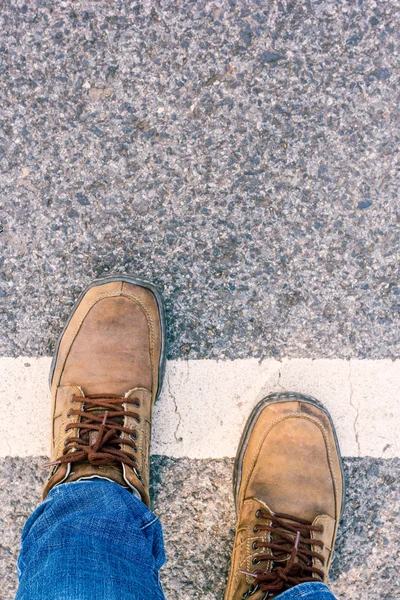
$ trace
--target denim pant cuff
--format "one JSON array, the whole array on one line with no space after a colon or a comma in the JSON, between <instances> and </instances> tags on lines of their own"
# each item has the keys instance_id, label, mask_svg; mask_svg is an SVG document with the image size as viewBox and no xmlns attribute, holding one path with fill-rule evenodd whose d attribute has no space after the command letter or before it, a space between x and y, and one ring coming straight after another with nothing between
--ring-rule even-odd
<instances>
[{"instance_id":1,"label":"denim pant cuff","mask_svg":"<svg viewBox=\"0 0 400 600\"><path fill-rule=\"evenodd\" d=\"M300 584L284 592L278 596L279 600L293 600L297 599L302 600L335 600L335 598L326 585L320 582L309 582Z\"/></svg>"}]
</instances>

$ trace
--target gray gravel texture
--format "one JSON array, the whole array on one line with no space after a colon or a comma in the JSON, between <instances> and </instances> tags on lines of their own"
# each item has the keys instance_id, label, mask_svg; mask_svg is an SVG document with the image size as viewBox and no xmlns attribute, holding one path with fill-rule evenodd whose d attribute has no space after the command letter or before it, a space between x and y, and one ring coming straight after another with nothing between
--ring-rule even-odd
<instances>
[{"instance_id":1,"label":"gray gravel texture","mask_svg":"<svg viewBox=\"0 0 400 600\"><path fill-rule=\"evenodd\" d=\"M165 293L169 319L169 358L221 358L281 356L387 358L398 355L400 297L399 274L399 205L396 193L396 155L399 133L395 110L399 79L399 55L394 36L399 29L399 4L388 0L334 1L240 1L138 0L92 1L5 0L0 7L0 94L1 278L2 323L6 325L0 355L48 355L78 293L92 278L113 272L133 273L157 282Z\"/></svg>"},{"instance_id":2,"label":"gray gravel texture","mask_svg":"<svg viewBox=\"0 0 400 600\"><path fill-rule=\"evenodd\" d=\"M152 487L153 509L163 522L168 562L161 572L167 600L222 600L228 571L235 528L235 517L232 493L232 477L233 463L232 459L206 460L174 459L156 456L152 458ZM344 460L347 491L345 510L337 541L336 552L331 571L331 588L340 600L369 600L373 597L382 600L398 600L400 596L400 556L399 459L348 459ZM12 600L16 586L15 566L18 553L20 533L25 521L39 501L41 489L46 473L40 466L46 459L36 457L27 459L7 458L1 460L0 498L1 546L0 567L0 600Z\"/></svg>"}]
</instances>

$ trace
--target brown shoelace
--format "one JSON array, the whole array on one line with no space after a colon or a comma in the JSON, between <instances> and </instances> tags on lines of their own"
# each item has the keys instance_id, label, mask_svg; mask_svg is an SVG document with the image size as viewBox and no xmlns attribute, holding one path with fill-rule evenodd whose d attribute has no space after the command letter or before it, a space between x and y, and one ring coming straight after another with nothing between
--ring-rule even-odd
<instances>
[{"instance_id":1,"label":"brown shoelace","mask_svg":"<svg viewBox=\"0 0 400 600\"><path fill-rule=\"evenodd\" d=\"M124 417L128 416L134 418L139 424L140 420L139 414L128 410L124 410L123 403L135 404L140 407L140 401L136 398L127 398L111 394L98 394L83 396L72 396L72 402L83 403L81 409L71 409L68 414L69 417L77 415L79 418L78 422L69 422L64 430L79 429L78 437L70 437L66 439L62 455L52 462L46 463L46 466L58 465L68 463L87 462L96 466L123 463L133 468L136 474L140 477L135 457L131 453L121 450L121 443L130 446L135 453L137 449L135 442L139 433L136 430L123 426ZM120 436L123 431L131 436L122 440Z\"/></svg>"},{"instance_id":2,"label":"brown shoelace","mask_svg":"<svg viewBox=\"0 0 400 600\"><path fill-rule=\"evenodd\" d=\"M253 549L263 549L268 551L253 558L253 564L257 565L267 561L272 561L272 567L270 571L257 570L252 573L245 571L239 572L254 579L248 590L242 597L244 600L259 590L266 592L264 600L268 598L270 593L279 593L301 583L323 580L324 572L313 565L313 559L317 558L324 564L325 560L323 555L312 550L312 546L318 546L322 548L324 544L321 540L313 539L309 536L313 531L322 532L323 526L315 526L304 520L283 514L277 514L273 516L262 510L257 510L256 519L267 519L271 521L270 525L259 523L254 528L254 533L265 531L270 533L270 541L254 541Z\"/></svg>"}]
</instances>

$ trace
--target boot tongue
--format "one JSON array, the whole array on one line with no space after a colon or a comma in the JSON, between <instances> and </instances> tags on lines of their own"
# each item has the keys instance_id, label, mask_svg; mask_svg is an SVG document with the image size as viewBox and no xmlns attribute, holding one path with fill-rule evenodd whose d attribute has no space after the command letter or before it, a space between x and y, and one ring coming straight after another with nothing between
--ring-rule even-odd
<instances>
[{"instance_id":1,"label":"boot tongue","mask_svg":"<svg viewBox=\"0 0 400 600\"><path fill-rule=\"evenodd\" d=\"M275 529L276 533L274 532L271 533L271 541L276 543L277 542L281 542L282 539L279 535L279 531L293 538L293 545L295 544L296 538L296 533L286 529L286 528L278 525ZM279 555L275 561L274 559L274 564L280 566L285 567L290 557L291 551L285 551L280 558ZM264 502L260 500L256 499L260 506L262 510L270 516L271 522L275 516L274 511ZM299 526L298 527L300 531L301 528L301 523L297 524L293 518L293 520L288 516L286 520L290 523L295 527ZM298 562L297 556L295 562Z\"/></svg>"},{"instance_id":2,"label":"boot tongue","mask_svg":"<svg viewBox=\"0 0 400 600\"><path fill-rule=\"evenodd\" d=\"M117 483L123 487L129 488L123 476L123 470L120 463L114 465L96 466L92 465L89 463L71 464L71 470L69 476L65 479L65 483L76 481L83 479L104 478Z\"/></svg>"},{"instance_id":3,"label":"boot tongue","mask_svg":"<svg viewBox=\"0 0 400 600\"><path fill-rule=\"evenodd\" d=\"M280 532L286 536L293 538L293 547L290 541L285 543L286 548L282 548L282 551L273 549L274 559L268 563L272 564L272 573L276 568L284 569L287 567L292 555L292 551L296 543L297 532L293 532L287 529L283 526L278 525L270 535L270 542L281 545L282 541L282 538L279 534ZM257 597L258 589L257 592L254 596L255 600L262 600L266 599L271 600L279 596L282 592L282 589L278 592L269 592L267 596L265 596L265 591L260 591L260 599ZM276 514L270 509L268 505L261 501L257 500L265 513L270 516L266 519L272 523L272 522ZM302 570L304 563L301 557L300 559L298 554L296 554L291 568ZM298 527L298 531L302 532L302 524L295 521L288 517L286 520L294 527ZM268 565L266 561L263 565ZM300 546L300 540L297 545Z\"/></svg>"},{"instance_id":4,"label":"boot tongue","mask_svg":"<svg viewBox=\"0 0 400 600\"><path fill-rule=\"evenodd\" d=\"M127 488L129 487L126 482L124 477L122 463L118 462L110 465L94 465L87 462L83 462L81 463L75 463L71 464L71 469L70 473L65 481L70 482L76 481L82 479L105 478L117 483L122 486ZM89 443L90 446L93 446L97 440L100 431L90 431L82 435L82 439L86 439ZM102 408L86 408L86 412L96 415L104 416L105 410ZM118 417L112 418L112 412L108 414L108 422L113 421L117 424L123 425L123 417Z\"/></svg>"},{"instance_id":5,"label":"boot tongue","mask_svg":"<svg viewBox=\"0 0 400 600\"><path fill-rule=\"evenodd\" d=\"M94 445L98 439L99 431L89 431L88 433L81 435L82 439L84 439L88 442L90 446ZM112 411L107 411L107 422L109 426L112 422L118 425L123 426L124 422L124 418L121 416L117 417L113 417ZM91 408L87 408L86 412L94 415L98 415L103 418L105 414L105 409Z\"/></svg>"},{"instance_id":6,"label":"boot tongue","mask_svg":"<svg viewBox=\"0 0 400 600\"><path fill-rule=\"evenodd\" d=\"M291 551L288 549L282 549L282 551L274 550L275 559L273 561L273 568L285 568L288 564L291 558ZM283 527L276 527L276 532L271 533L271 542L279 545L282 541L282 538L279 534L279 532L283 533L286 536L290 536L293 540L293 547L295 546L297 534L293 532L289 531ZM298 554L294 557L293 566L298 564L301 568L305 563L300 559ZM301 526L299 523L299 531L301 530ZM287 541L286 545L290 543Z\"/></svg>"}]
</instances>

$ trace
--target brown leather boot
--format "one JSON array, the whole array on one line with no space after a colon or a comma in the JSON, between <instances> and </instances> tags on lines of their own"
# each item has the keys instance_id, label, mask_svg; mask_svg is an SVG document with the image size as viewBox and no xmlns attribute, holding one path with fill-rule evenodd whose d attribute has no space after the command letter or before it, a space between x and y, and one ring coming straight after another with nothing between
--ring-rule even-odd
<instances>
[{"instance_id":1,"label":"brown leather boot","mask_svg":"<svg viewBox=\"0 0 400 600\"><path fill-rule=\"evenodd\" d=\"M61 483L97 477L107 478L129 489L149 505L149 457L152 407L161 389L165 365L165 319L162 299L156 288L151 284L129 276L121 275L93 282L81 296L70 317L58 342L50 374L52 401L52 423L51 471L43 493L43 499L53 487Z\"/></svg>"},{"instance_id":2,"label":"brown leather boot","mask_svg":"<svg viewBox=\"0 0 400 600\"><path fill-rule=\"evenodd\" d=\"M224 600L237 600L251 597L255 600L274 598L282 592L300 583L314 581L326 581L332 557L337 530L342 510L344 489L340 452L332 421L326 409L315 399L294 392L269 395L256 406L248 421L239 446L235 467L234 488L238 517L238 521L230 572Z\"/></svg>"}]
</instances>

